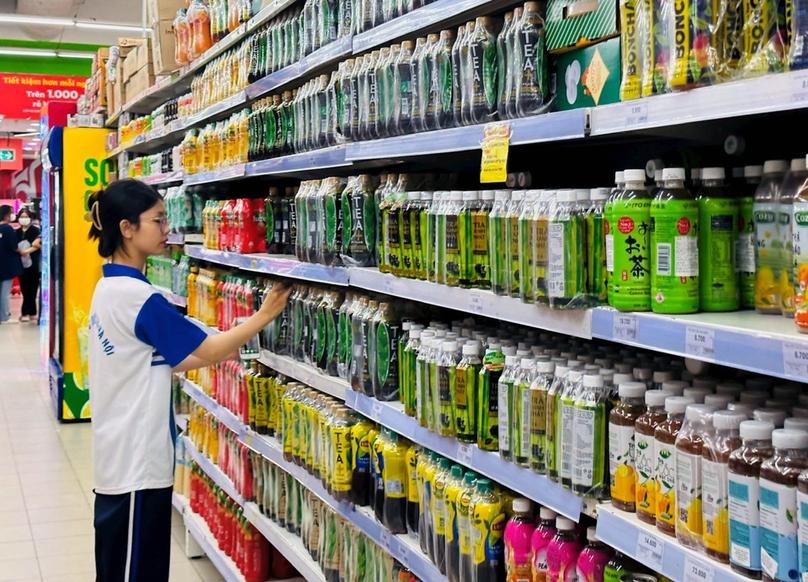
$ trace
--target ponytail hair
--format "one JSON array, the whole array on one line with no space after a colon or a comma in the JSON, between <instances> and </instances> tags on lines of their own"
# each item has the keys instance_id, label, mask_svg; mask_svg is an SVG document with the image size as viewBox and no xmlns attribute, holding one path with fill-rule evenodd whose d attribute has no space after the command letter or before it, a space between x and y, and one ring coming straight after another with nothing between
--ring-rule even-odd
<instances>
[{"instance_id":1,"label":"ponytail hair","mask_svg":"<svg viewBox=\"0 0 808 582\"><path fill-rule=\"evenodd\" d=\"M98 241L98 252L101 257L106 258L112 257L117 250L123 247L123 237L120 226L121 222L125 220L137 227L140 223L140 215L150 209L162 199L160 195L154 188L139 181L128 179L116 181L106 188L91 195L88 200L89 216L92 223L89 233L88 239Z\"/></svg>"}]
</instances>

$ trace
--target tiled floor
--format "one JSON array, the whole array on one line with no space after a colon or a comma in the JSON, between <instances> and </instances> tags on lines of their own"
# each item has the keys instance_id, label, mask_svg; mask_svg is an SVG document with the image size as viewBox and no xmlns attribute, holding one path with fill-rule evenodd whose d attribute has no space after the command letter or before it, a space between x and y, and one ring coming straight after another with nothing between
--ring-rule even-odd
<instances>
[{"instance_id":1,"label":"tiled floor","mask_svg":"<svg viewBox=\"0 0 808 582\"><path fill-rule=\"evenodd\" d=\"M94 572L92 511L93 495L93 475L91 445L91 428L89 424L60 424L55 419L39 354L38 329L35 324L0 325L0 581L43 582L94 582ZM179 514L175 511L170 582L213 582L223 580L209 559L188 560L183 553L184 531ZM12 302L12 313L19 313L19 300Z\"/></svg>"}]
</instances>

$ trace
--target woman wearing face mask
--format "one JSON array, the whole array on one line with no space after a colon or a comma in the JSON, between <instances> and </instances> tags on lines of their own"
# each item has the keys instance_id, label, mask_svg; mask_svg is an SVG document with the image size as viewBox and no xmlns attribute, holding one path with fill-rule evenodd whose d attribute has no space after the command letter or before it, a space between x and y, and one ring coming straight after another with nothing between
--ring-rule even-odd
<instances>
[{"instance_id":1,"label":"woman wearing face mask","mask_svg":"<svg viewBox=\"0 0 808 582\"><path fill-rule=\"evenodd\" d=\"M17 236L10 222L13 211L12 207L8 205L1 205L0 210L0 324L11 323L17 323L18 319L10 319L10 294L14 278L20 276L23 270L20 253L19 254Z\"/></svg>"},{"instance_id":2,"label":"woman wearing face mask","mask_svg":"<svg viewBox=\"0 0 808 582\"><path fill-rule=\"evenodd\" d=\"M41 234L40 228L32 224L33 216L28 210L22 209L18 216L18 222L21 228L17 232L18 241L20 245L20 252L24 269L19 278L21 291L23 299L20 321L27 322L37 317L37 297L40 280Z\"/></svg>"}]
</instances>

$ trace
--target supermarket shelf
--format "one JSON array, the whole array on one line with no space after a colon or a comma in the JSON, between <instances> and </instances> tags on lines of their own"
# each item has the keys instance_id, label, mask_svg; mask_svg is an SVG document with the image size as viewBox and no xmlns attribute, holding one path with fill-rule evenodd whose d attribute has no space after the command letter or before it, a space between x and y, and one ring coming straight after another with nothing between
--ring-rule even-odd
<instances>
[{"instance_id":1,"label":"supermarket shelf","mask_svg":"<svg viewBox=\"0 0 808 582\"><path fill-rule=\"evenodd\" d=\"M273 275L301 279L318 283L347 286L349 279L348 269L339 267L330 267L312 263L301 262L288 255L241 254L208 249L197 246L186 246L185 251L188 256L198 259L242 269Z\"/></svg>"},{"instance_id":2,"label":"supermarket shelf","mask_svg":"<svg viewBox=\"0 0 808 582\"><path fill-rule=\"evenodd\" d=\"M171 290L157 285L153 285L156 289L160 291L166 298L170 302L179 307L187 307L187 297L175 294Z\"/></svg>"},{"instance_id":3,"label":"supermarket shelf","mask_svg":"<svg viewBox=\"0 0 808 582\"><path fill-rule=\"evenodd\" d=\"M688 91L655 96L650 98L591 108L591 128L590 135L594 136L665 127L682 124L799 109L808 107L808 71L796 71L699 88Z\"/></svg>"},{"instance_id":4,"label":"supermarket shelf","mask_svg":"<svg viewBox=\"0 0 808 582\"><path fill-rule=\"evenodd\" d=\"M346 158L350 161L370 160L434 155L465 151L480 151L483 138L485 125L474 125L464 127L419 133L383 139L352 143L347 146ZM508 121L511 131L510 146L516 146L542 142L585 138L586 112L582 109L550 113L527 118Z\"/></svg>"},{"instance_id":5,"label":"supermarket shelf","mask_svg":"<svg viewBox=\"0 0 808 582\"><path fill-rule=\"evenodd\" d=\"M181 170L173 172L157 174L145 177L136 178L143 182L150 185L161 185L182 182L185 173Z\"/></svg>"},{"instance_id":6,"label":"supermarket shelf","mask_svg":"<svg viewBox=\"0 0 808 582\"><path fill-rule=\"evenodd\" d=\"M519 299L499 296L490 291L462 289L424 281L401 278L379 272L376 268L350 268L350 286L356 287L397 297L431 304L447 308L555 332L588 339L592 337L591 310L559 310L522 303Z\"/></svg>"},{"instance_id":7,"label":"supermarket shelf","mask_svg":"<svg viewBox=\"0 0 808 582\"><path fill-rule=\"evenodd\" d=\"M247 100L246 91L241 91L215 103L200 111L187 117L184 125L186 129L196 126L223 116L236 109L246 104Z\"/></svg>"},{"instance_id":8,"label":"supermarket shelf","mask_svg":"<svg viewBox=\"0 0 808 582\"><path fill-rule=\"evenodd\" d=\"M743 582L749 579L732 571L729 566L711 560L700 552L686 548L677 542L675 538L663 534L654 527L642 522L633 514L619 511L607 503L598 506L597 536L603 542L667 577L673 580L683 581L692 580L709 580L715 582Z\"/></svg>"},{"instance_id":9,"label":"supermarket shelf","mask_svg":"<svg viewBox=\"0 0 808 582\"><path fill-rule=\"evenodd\" d=\"M190 418L190 414L175 414L175 423L180 430L185 430L188 424Z\"/></svg>"},{"instance_id":10,"label":"supermarket shelf","mask_svg":"<svg viewBox=\"0 0 808 582\"><path fill-rule=\"evenodd\" d=\"M219 549L218 544L203 518L189 509L184 514L184 521L187 529L219 572L226 582L246 582L245 578L240 572L236 564L223 552Z\"/></svg>"},{"instance_id":11,"label":"supermarket shelf","mask_svg":"<svg viewBox=\"0 0 808 582\"><path fill-rule=\"evenodd\" d=\"M220 404L210 396L205 393L198 385L186 379L183 385L183 391L224 424L233 432L238 435L242 435L244 430L244 425L238 417L228 409Z\"/></svg>"},{"instance_id":12,"label":"supermarket shelf","mask_svg":"<svg viewBox=\"0 0 808 582\"><path fill-rule=\"evenodd\" d=\"M780 316L761 315L751 311L723 313L704 313L672 316L649 313L621 313L608 308L592 309L592 336L598 338L710 362L802 382L808 374L808 336L799 334L793 321Z\"/></svg>"},{"instance_id":13,"label":"supermarket shelf","mask_svg":"<svg viewBox=\"0 0 808 582\"><path fill-rule=\"evenodd\" d=\"M340 400L346 400L346 393L351 390L347 382L339 378L332 377L321 373L315 368L298 362L289 357L277 355L266 350L262 350L262 354L258 361L263 364L278 372L317 389L322 392Z\"/></svg>"},{"instance_id":14,"label":"supermarket shelf","mask_svg":"<svg viewBox=\"0 0 808 582\"><path fill-rule=\"evenodd\" d=\"M169 233L168 238L168 244L175 244L179 245L186 244L200 244L204 242L204 235L202 234Z\"/></svg>"},{"instance_id":15,"label":"supermarket shelf","mask_svg":"<svg viewBox=\"0 0 808 582\"><path fill-rule=\"evenodd\" d=\"M259 509L257 504L251 502L244 505L244 515L281 554L285 557L307 582L325 582L325 577L319 565L313 560L303 544L301 538L287 531L262 514Z\"/></svg>"},{"instance_id":16,"label":"supermarket shelf","mask_svg":"<svg viewBox=\"0 0 808 582\"><path fill-rule=\"evenodd\" d=\"M179 437L185 439L185 445L186 449L191 455L194 461L218 486L240 506L244 506L244 500L228 477L222 471L218 466L214 464L198 450L193 442L188 437Z\"/></svg>"},{"instance_id":17,"label":"supermarket shelf","mask_svg":"<svg viewBox=\"0 0 808 582\"><path fill-rule=\"evenodd\" d=\"M246 177L290 174L352 165L345 159L346 146L335 146L329 148L280 157L254 162L247 164Z\"/></svg>"},{"instance_id":18,"label":"supermarket shelf","mask_svg":"<svg viewBox=\"0 0 808 582\"><path fill-rule=\"evenodd\" d=\"M240 164L223 169L186 175L182 181L186 185L194 185L212 183L231 180L244 177L246 172L246 164Z\"/></svg>"},{"instance_id":19,"label":"supermarket shelf","mask_svg":"<svg viewBox=\"0 0 808 582\"><path fill-rule=\"evenodd\" d=\"M252 100L260 98L297 80L302 80L333 63L352 54L352 35L347 35L313 52L299 61L290 65L255 82L248 86L245 92L248 99Z\"/></svg>"},{"instance_id":20,"label":"supermarket shelf","mask_svg":"<svg viewBox=\"0 0 808 582\"><path fill-rule=\"evenodd\" d=\"M189 502L185 497L173 491L172 496L172 506L182 515L184 515L186 506L188 506Z\"/></svg>"},{"instance_id":21,"label":"supermarket shelf","mask_svg":"<svg viewBox=\"0 0 808 582\"><path fill-rule=\"evenodd\" d=\"M578 521L583 510L583 498L542 476L504 460L496 453L481 450L475 445L466 445L454 439L443 437L419 425L416 419L406 415L399 403L382 402L352 390L347 390L345 399L346 405L384 426L400 434L413 442L421 445L494 480L534 501L574 520Z\"/></svg>"}]
</instances>

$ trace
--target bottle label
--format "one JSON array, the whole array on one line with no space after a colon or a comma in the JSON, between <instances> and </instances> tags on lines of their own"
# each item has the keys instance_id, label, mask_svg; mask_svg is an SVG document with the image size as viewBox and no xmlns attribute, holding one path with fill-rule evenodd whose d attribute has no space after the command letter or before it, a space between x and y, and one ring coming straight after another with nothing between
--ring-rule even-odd
<instances>
[{"instance_id":1,"label":"bottle label","mask_svg":"<svg viewBox=\"0 0 808 582\"><path fill-rule=\"evenodd\" d=\"M457 510L458 515L457 519L458 523L458 536L460 553L464 556L471 556L471 527L469 511L472 497L465 492L461 492L458 499Z\"/></svg>"},{"instance_id":2,"label":"bottle label","mask_svg":"<svg viewBox=\"0 0 808 582\"><path fill-rule=\"evenodd\" d=\"M438 536L444 536L446 520L445 511L445 497L446 483L442 477L437 477L432 490L432 517L434 522L435 532Z\"/></svg>"},{"instance_id":3,"label":"bottle label","mask_svg":"<svg viewBox=\"0 0 808 582\"><path fill-rule=\"evenodd\" d=\"M399 499L404 499L407 495L407 465L404 459L398 451L392 456L388 450L385 455L383 471L384 473L384 489L386 498Z\"/></svg>"},{"instance_id":4,"label":"bottle label","mask_svg":"<svg viewBox=\"0 0 808 582\"><path fill-rule=\"evenodd\" d=\"M762 569L768 577L779 580L789 580L793 578L789 571L797 571L799 567L797 548L797 487L784 485L761 479L760 484L760 556Z\"/></svg>"},{"instance_id":5,"label":"bottle label","mask_svg":"<svg viewBox=\"0 0 808 582\"><path fill-rule=\"evenodd\" d=\"M446 544L457 542L459 545L458 518L458 507L460 491L460 484L450 484L446 487L445 496L445 511L446 519L445 528Z\"/></svg>"},{"instance_id":6,"label":"bottle label","mask_svg":"<svg viewBox=\"0 0 808 582\"><path fill-rule=\"evenodd\" d=\"M502 451L510 451L511 447L510 440L510 426L511 422L510 415L510 407L511 393L513 389L513 382L498 382L498 407L499 417L498 426L499 448Z\"/></svg>"},{"instance_id":7,"label":"bottle label","mask_svg":"<svg viewBox=\"0 0 808 582\"><path fill-rule=\"evenodd\" d=\"M625 503L634 503L636 495L635 486L635 431L634 426L622 426L610 422L608 436L609 450L610 486L612 499Z\"/></svg>"},{"instance_id":8,"label":"bottle label","mask_svg":"<svg viewBox=\"0 0 808 582\"><path fill-rule=\"evenodd\" d=\"M793 291L795 308L805 302L808 288L808 203L801 202L794 204L792 225L793 264L785 267L792 269L794 286Z\"/></svg>"},{"instance_id":9,"label":"bottle label","mask_svg":"<svg viewBox=\"0 0 808 582\"><path fill-rule=\"evenodd\" d=\"M797 498L798 502L799 520L798 518L799 528L798 533L800 572L808 572L808 494L798 491Z\"/></svg>"},{"instance_id":10,"label":"bottle label","mask_svg":"<svg viewBox=\"0 0 808 582\"><path fill-rule=\"evenodd\" d=\"M728 464L702 459L702 511L704 522L703 526L704 536L704 544L707 549L724 554L729 554L729 526L728 501Z\"/></svg>"},{"instance_id":11,"label":"bottle label","mask_svg":"<svg viewBox=\"0 0 808 582\"><path fill-rule=\"evenodd\" d=\"M602 476L602 471L597 471L596 462L596 448L602 447L603 443L599 442L603 437L603 425L604 405L576 405L573 414L573 459L574 459L572 480L574 485L581 486L589 488L599 484L597 478L599 472Z\"/></svg>"},{"instance_id":12,"label":"bottle label","mask_svg":"<svg viewBox=\"0 0 808 582\"><path fill-rule=\"evenodd\" d=\"M474 565L478 566L486 562L490 565L500 560L504 550L503 537L507 518L499 502L481 501L475 504L471 520L472 550L472 560Z\"/></svg>"},{"instance_id":13,"label":"bottle label","mask_svg":"<svg viewBox=\"0 0 808 582\"><path fill-rule=\"evenodd\" d=\"M728 198L713 198L699 200L700 220L701 230L699 256L702 268L700 273L701 295L701 309L738 309L737 268L735 264L735 249L737 241L738 208L736 200Z\"/></svg>"},{"instance_id":14,"label":"bottle label","mask_svg":"<svg viewBox=\"0 0 808 582\"><path fill-rule=\"evenodd\" d=\"M780 277L781 271L777 216L778 209L775 203L754 203L753 210L753 216L755 228L755 278L754 305L756 309L780 309Z\"/></svg>"},{"instance_id":15,"label":"bottle label","mask_svg":"<svg viewBox=\"0 0 808 582\"><path fill-rule=\"evenodd\" d=\"M674 445L656 441L655 446L657 461L655 473L659 498L657 502L655 514L658 521L675 528L676 490L676 462Z\"/></svg>"},{"instance_id":16,"label":"bottle label","mask_svg":"<svg viewBox=\"0 0 808 582\"><path fill-rule=\"evenodd\" d=\"M566 278L565 251L565 229L563 223L552 223L548 225L548 257L549 257L547 278L548 296L552 298L560 298L566 296L565 282Z\"/></svg>"},{"instance_id":17,"label":"bottle label","mask_svg":"<svg viewBox=\"0 0 808 582\"><path fill-rule=\"evenodd\" d=\"M650 241L651 224L650 215L651 200L644 199L615 202L612 207L612 219L604 225L607 242L607 262L610 245L612 270L608 269L609 295L609 302L611 306L621 310L631 310L646 311L650 309L651 299L650 258L651 254ZM611 235L612 244L607 241Z\"/></svg>"},{"instance_id":18,"label":"bottle label","mask_svg":"<svg viewBox=\"0 0 808 582\"><path fill-rule=\"evenodd\" d=\"M557 436L560 438L559 448L561 452L560 457L560 475L562 479L568 480L572 480L573 441L574 439L574 402L570 399L562 399L560 402L560 435Z\"/></svg>"},{"instance_id":19,"label":"bottle label","mask_svg":"<svg viewBox=\"0 0 808 582\"><path fill-rule=\"evenodd\" d=\"M531 414L530 422L531 444L531 465L534 470L540 469L543 473L545 463L546 411L546 399L547 391L539 388L531 388L530 392L531 404L530 408Z\"/></svg>"},{"instance_id":20,"label":"bottle label","mask_svg":"<svg viewBox=\"0 0 808 582\"><path fill-rule=\"evenodd\" d=\"M523 385L519 390L521 398L521 414L519 420L519 445L515 456L529 458L531 449L531 430L532 408L533 401L532 398L532 392L527 385Z\"/></svg>"},{"instance_id":21,"label":"bottle label","mask_svg":"<svg viewBox=\"0 0 808 582\"><path fill-rule=\"evenodd\" d=\"M668 200L663 202L655 201L652 205L652 232L651 237L654 256L654 267L652 271L652 291L654 301L660 311L684 312L697 310L699 295L698 279L699 271L698 238L698 202L694 200Z\"/></svg>"},{"instance_id":22,"label":"bottle label","mask_svg":"<svg viewBox=\"0 0 808 582\"><path fill-rule=\"evenodd\" d=\"M352 478L351 445L351 429L347 427L333 427L332 432L333 454L334 454L332 466L334 469L334 476L332 484L333 488L338 491L350 491Z\"/></svg>"}]
</instances>

